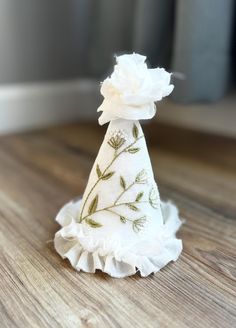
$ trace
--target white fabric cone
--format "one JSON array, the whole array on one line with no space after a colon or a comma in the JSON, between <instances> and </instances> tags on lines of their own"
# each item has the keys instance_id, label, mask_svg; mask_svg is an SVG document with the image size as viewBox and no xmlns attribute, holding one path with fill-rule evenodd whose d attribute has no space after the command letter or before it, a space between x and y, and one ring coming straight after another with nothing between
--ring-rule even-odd
<instances>
[{"instance_id":1,"label":"white fabric cone","mask_svg":"<svg viewBox=\"0 0 236 328\"><path fill-rule=\"evenodd\" d=\"M122 103L119 104L119 111L110 113L105 99L105 106L98 109L103 111L100 122L111 121L89 177L88 183L82 199L66 204L57 215L56 219L62 228L56 233L54 243L57 251L63 258L67 258L75 269L93 273L97 270L101 270L114 277L119 278L135 274L138 270L143 277L158 271L170 261L176 261L182 250L182 241L176 238L175 234L181 224L177 208L169 202L164 204L160 199L158 189L154 179L152 168L142 128L137 120L133 120L125 114L122 119ZM143 56L131 55L124 58L125 66L130 58L133 65L143 65ZM163 88L163 95L170 92L169 79L165 79L167 84L167 89ZM136 114L138 107L136 106L131 116ZM145 103L140 106L145 111Z\"/></svg>"},{"instance_id":2,"label":"white fabric cone","mask_svg":"<svg viewBox=\"0 0 236 328\"><path fill-rule=\"evenodd\" d=\"M175 234L181 223L178 217L178 212L174 204L161 202L157 186L155 182L144 135L138 121L120 120L111 121L103 142L89 177L88 183L82 200L66 204L59 213L56 219L63 228L55 235L55 248L63 258L68 258L75 269L93 273L99 269L114 277L123 277L134 274L138 270L143 277L159 270L169 262L177 259L182 249L182 242L176 238Z\"/></svg>"}]
</instances>

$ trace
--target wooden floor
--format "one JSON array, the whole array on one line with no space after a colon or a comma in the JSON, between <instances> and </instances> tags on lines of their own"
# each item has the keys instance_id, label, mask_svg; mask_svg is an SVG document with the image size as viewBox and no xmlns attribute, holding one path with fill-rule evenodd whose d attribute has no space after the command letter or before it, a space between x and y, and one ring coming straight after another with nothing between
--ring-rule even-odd
<instances>
[{"instance_id":1,"label":"wooden floor","mask_svg":"<svg viewBox=\"0 0 236 328\"><path fill-rule=\"evenodd\" d=\"M54 221L55 214L63 204L83 192L92 165L104 133L104 129L88 125L68 125L35 132L0 138L0 305L1 316L0 327L48 327L127 327L216 328L236 328L236 141L189 132L163 126L144 126L148 139L153 166L162 197L166 199L171 199L179 206L182 217L187 219L179 234L184 244L184 250L178 262L170 264L159 273L146 278L135 276L124 279L113 279L101 272L94 275L75 272L67 261L63 261L54 250L52 240L59 227Z\"/></svg>"}]
</instances>

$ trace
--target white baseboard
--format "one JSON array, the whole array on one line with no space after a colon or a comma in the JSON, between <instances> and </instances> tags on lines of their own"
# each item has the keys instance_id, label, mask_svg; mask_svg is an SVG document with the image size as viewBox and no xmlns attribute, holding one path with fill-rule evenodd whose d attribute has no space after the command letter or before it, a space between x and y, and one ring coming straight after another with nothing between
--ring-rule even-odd
<instances>
[{"instance_id":1,"label":"white baseboard","mask_svg":"<svg viewBox=\"0 0 236 328\"><path fill-rule=\"evenodd\" d=\"M5 134L15 132L23 131L35 128L39 128L51 125L77 120L96 119L97 115L96 110L101 100L99 94L99 82L96 80L80 79L79 80L57 81L42 83L35 83L18 85L0 86L0 134Z\"/></svg>"},{"instance_id":2,"label":"white baseboard","mask_svg":"<svg viewBox=\"0 0 236 328\"><path fill-rule=\"evenodd\" d=\"M158 104L158 108L156 118L160 122L177 126L191 129L199 131L202 131L235 138L236 136L236 93L231 93L224 98L220 101L214 103L202 104L188 104L186 105L175 103L168 99Z\"/></svg>"}]
</instances>

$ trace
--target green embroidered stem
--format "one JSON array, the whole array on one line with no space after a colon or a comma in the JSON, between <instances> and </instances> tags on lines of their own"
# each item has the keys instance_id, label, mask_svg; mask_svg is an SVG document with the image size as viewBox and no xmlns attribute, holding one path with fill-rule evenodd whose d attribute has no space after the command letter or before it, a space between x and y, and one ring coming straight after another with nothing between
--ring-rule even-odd
<instances>
[{"instance_id":1,"label":"green embroidered stem","mask_svg":"<svg viewBox=\"0 0 236 328\"><path fill-rule=\"evenodd\" d=\"M120 218L124 217L123 216L116 212L109 209L106 210L106 211L118 216ZM128 221L133 222L134 220L127 218L125 218L125 221Z\"/></svg>"},{"instance_id":2,"label":"green embroidered stem","mask_svg":"<svg viewBox=\"0 0 236 328\"><path fill-rule=\"evenodd\" d=\"M128 206L136 206L133 204L148 203L150 202L148 201L142 201L136 202L138 201L132 201L134 202L129 202L116 204L102 208L97 210L92 213L85 216L84 216L80 222L84 221L87 218L95 214L103 211L107 211L113 208L114 208L125 205Z\"/></svg>"},{"instance_id":3,"label":"green embroidered stem","mask_svg":"<svg viewBox=\"0 0 236 328\"><path fill-rule=\"evenodd\" d=\"M109 212L119 217L120 221L124 224L126 224L126 222L130 222L132 225L133 231L136 233L143 229L144 225L145 224L147 219L146 216L142 216L138 218L134 219L130 219L121 215L120 214L116 212L111 210L106 210Z\"/></svg>"},{"instance_id":4,"label":"green embroidered stem","mask_svg":"<svg viewBox=\"0 0 236 328\"><path fill-rule=\"evenodd\" d=\"M147 201L141 201L144 195L144 191L139 191L134 201L130 202L124 202L118 203L118 202L124 194L136 184L147 184L147 175L145 170L140 171L135 178L134 182L133 182L127 187L125 179L120 175L120 185L122 190L112 205L99 209L98 210L99 198L99 194L96 195L92 200L89 206L87 215L83 216L84 210L87 203L89 199L95 188L101 180L107 180L111 178L115 173L115 171L109 171L109 170L118 157L127 152L131 154L134 154L141 150L137 147L133 147L144 135L139 136L139 131L138 127L134 123L132 131L134 141L120 151L119 150L126 141L120 132L112 136L108 141L109 146L114 149L114 153L113 158L109 164L102 172L98 163L96 166L97 180L92 187L86 197L82 207L80 215L79 222L85 221L90 227L95 228L99 228L103 225L95 221L91 216L95 214L100 212L105 211L109 212L116 216L118 216L122 224L129 222L131 223L134 232L139 232L144 226L148 217L142 216L134 218L130 218L120 214L116 211L114 209L121 206L126 206L132 211L136 212L140 212L140 207L139 209L138 204L143 203L149 203L152 207L156 206L157 199L154 188L149 192L149 197Z\"/></svg>"},{"instance_id":5,"label":"green embroidered stem","mask_svg":"<svg viewBox=\"0 0 236 328\"><path fill-rule=\"evenodd\" d=\"M87 202L89 197L92 193L95 188L101 179L100 177L93 186L87 196L82 207L80 217L79 222L82 222L83 218L82 217L85 205Z\"/></svg>"},{"instance_id":6,"label":"green embroidered stem","mask_svg":"<svg viewBox=\"0 0 236 328\"><path fill-rule=\"evenodd\" d=\"M136 182L131 183L127 188L125 188L117 198L114 203L114 204L118 204L117 203L124 194L126 192L136 184Z\"/></svg>"},{"instance_id":7,"label":"green embroidered stem","mask_svg":"<svg viewBox=\"0 0 236 328\"><path fill-rule=\"evenodd\" d=\"M142 138L145 136L143 135L142 135L139 137L133 142L122 150L119 153L115 152L115 156L114 157L110 163L105 169L102 173L101 175L92 187L88 194L87 195L84 202L81 210L79 222L81 223L86 217L83 217L83 214L85 206L86 205L89 198L95 188L102 179L105 174L115 161L119 156L125 152L130 148Z\"/></svg>"},{"instance_id":8,"label":"green embroidered stem","mask_svg":"<svg viewBox=\"0 0 236 328\"><path fill-rule=\"evenodd\" d=\"M120 216L119 214L114 211L110 209L106 209L105 211L109 212L115 215Z\"/></svg>"}]
</instances>

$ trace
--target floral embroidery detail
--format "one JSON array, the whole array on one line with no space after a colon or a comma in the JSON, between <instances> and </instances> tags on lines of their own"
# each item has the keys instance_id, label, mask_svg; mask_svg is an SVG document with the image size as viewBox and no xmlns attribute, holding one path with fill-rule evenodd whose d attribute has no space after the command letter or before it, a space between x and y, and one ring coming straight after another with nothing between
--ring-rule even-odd
<instances>
[{"instance_id":1,"label":"floral embroidery detail","mask_svg":"<svg viewBox=\"0 0 236 328\"><path fill-rule=\"evenodd\" d=\"M132 226L134 231L137 232L138 232L143 229L146 222L146 216L144 216L140 218L133 221Z\"/></svg>"},{"instance_id":2,"label":"floral embroidery detail","mask_svg":"<svg viewBox=\"0 0 236 328\"><path fill-rule=\"evenodd\" d=\"M126 203L127 206L133 211L139 211L140 210L137 206L132 203Z\"/></svg>"},{"instance_id":3,"label":"floral embroidery detail","mask_svg":"<svg viewBox=\"0 0 236 328\"><path fill-rule=\"evenodd\" d=\"M99 223L90 218L86 218L85 221L90 227L95 228L99 228L103 226Z\"/></svg>"},{"instance_id":4,"label":"floral embroidery detail","mask_svg":"<svg viewBox=\"0 0 236 328\"><path fill-rule=\"evenodd\" d=\"M129 148L127 151L132 154L133 154L137 153L140 149L141 148Z\"/></svg>"},{"instance_id":5,"label":"floral embroidery detail","mask_svg":"<svg viewBox=\"0 0 236 328\"><path fill-rule=\"evenodd\" d=\"M148 178L147 173L145 170L142 170L141 173L140 171L136 177L135 182L139 184L146 184L148 182Z\"/></svg>"},{"instance_id":6,"label":"floral embroidery detail","mask_svg":"<svg viewBox=\"0 0 236 328\"><path fill-rule=\"evenodd\" d=\"M96 196L92 201L89 207L88 212L89 215L94 214L92 213L96 212L97 207L98 203L98 195L96 195Z\"/></svg>"},{"instance_id":7,"label":"floral embroidery detail","mask_svg":"<svg viewBox=\"0 0 236 328\"><path fill-rule=\"evenodd\" d=\"M126 206L133 212L139 212L140 210L137 204L144 203L149 203L152 207L157 206L157 201L154 188L151 189L148 200L143 200L144 192L140 191L135 197L134 201L126 202L120 202L123 195L135 185L148 183L148 178L146 170L141 170L137 175L132 183L128 184L125 180L124 177L120 176L120 185L122 190L118 197L115 199L114 203L109 206L99 209L99 195L95 196L90 203L87 215L83 215L84 209L93 191L100 181L110 179L115 173L115 171L108 171L116 159L123 153L128 152L132 154L137 152L140 148L133 147L144 135L139 136L139 131L138 127L134 123L132 133L134 140L132 143L120 150L119 149L124 145L126 141L123 135L120 131L112 135L108 141L109 146L111 146L115 151L114 156L109 165L102 171L98 163L96 166L96 171L98 179L93 186L86 197L81 210L79 221L81 223L82 221L86 222L89 226L93 228L99 228L103 225L95 221L90 217L99 212L106 211L111 213L119 217L121 223L125 224L130 221L133 231L137 233L138 232L143 229L144 225L146 222L146 216L142 216L134 219L121 215L117 210L119 207Z\"/></svg>"},{"instance_id":8,"label":"floral embroidery detail","mask_svg":"<svg viewBox=\"0 0 236 328\"><path fill-rule=\"evenodd\" d=\"M159 204L159 197L157 192L155 188L153 187L152 187L149 193L149 204L155 209L157 209Z\"/></svg>"},{"instance_id":9,"label":"floral embroidery detail","mask_svg":"<svg viewBox=\"0 0 236 328\"><path fill-rule=\"evenodd\" d=\"M102 174L102 173L98 164L96 166L96 170L98 178L100 178Z\"/></svg>"},{"instance_id":10,"label":"floral embroidery detail","mask_svg":"<svg viewBox=\"0 0 236 328\"><path fill-rule=\"evenodd\" d=\"M126 140L122 132L120 131L116 132L115 132L108 141L108 143L113 149L117 150L124 144Z\"/></svg>"},{"instance_id":11,"label":"floral embroidery detail","mask_svg":"<svg viewBox=\"0 0 236 328\"><path fill-rule=\"evenodd\" d=\"M132 133L134 138L137 139L139 135L139 131L137 126L136 125L135 123L133 126Z\"/></svg>"},{"instance_id":12,"label":"floral embroidery detail","mask_svg":"<svg viewBox=\"0 0 236 328\"><path fill-rule=\"evenodd\" d=\"M113 171L111 172L110 172L104 175L104 173L101 177L102 180L107 180L111 178L114 174L116 172Z\"/></svg>"},{"instance_id":13,"label":"floral embroidery detail","mask_svg":"<svg viewBox=\"0 0 236 328\"><path fill-rule=\"evenodd\" d=\"M140 192L136 197L135 201L138 202L141 200L144 194L144 192Z\"/></svg>"},{"instance_id":14,"label":"floral embroidery detail","mask_svg":"<svg viewBox=\"0 0 236 328\"><path fill-rule=\"evenodd\" d=\"M114 136L118 134L119 135L125 139L127 139L129 134L127 131L127 130L119 128L120 129L115 129L111 131L108 132L108 138L114 137Z\"/></svg>"},{"instance_id":15,"label":"floral embroidery detail","mask_svg":"<svg viewBox=\"0 0 236 328\"><path fill-rule=\"evenodd\" d=\"M126 184L125 180L121 175L120 180L120 184L123 189L126 190Z\"/></svg>"},{"instance_id":16,"label":"floral embroidery detail","mask_svg":"<svg viewBox=\"0 0 236 328\"><path fill-rule=\"evenodd\" d=\"M105 174L101 172L101 170L98 164L96 166L96 172L99 179L103 180L107 180L111 178L115 172L113 171L110 172Z\"/></svg>"}]
</instances>

